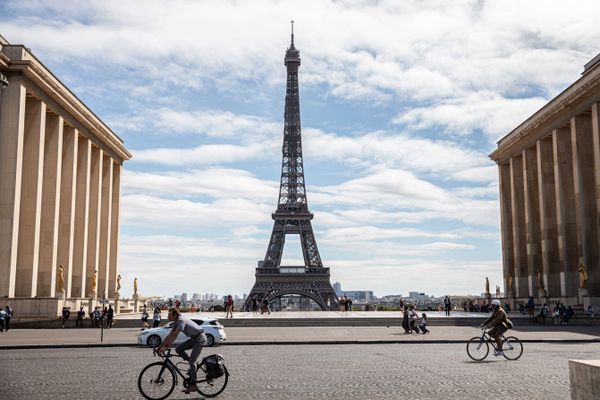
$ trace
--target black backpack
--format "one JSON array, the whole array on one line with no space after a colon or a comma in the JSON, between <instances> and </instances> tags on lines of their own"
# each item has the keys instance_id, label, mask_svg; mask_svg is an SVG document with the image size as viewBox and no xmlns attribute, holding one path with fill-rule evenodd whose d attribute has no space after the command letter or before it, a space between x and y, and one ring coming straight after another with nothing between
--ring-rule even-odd
<instances>
[{"instance_id":1,"label":"black backpack","mask_svg":"<svg viewBox=\"0 0 600 400\"><path fill-rule=\"evenodd\" d=\"M206 378L210 380L211 379L215 379L220 377L225 374L224 359L220 354L214 354L204 358L204 362L206 369Z\"/></svg>"}]
</instances>

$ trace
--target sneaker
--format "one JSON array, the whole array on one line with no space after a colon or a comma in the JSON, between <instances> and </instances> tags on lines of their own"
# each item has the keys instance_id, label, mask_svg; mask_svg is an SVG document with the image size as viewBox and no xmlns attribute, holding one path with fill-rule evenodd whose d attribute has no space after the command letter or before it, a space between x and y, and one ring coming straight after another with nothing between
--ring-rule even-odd
<instances>
[{"instance_id":1,"label":"sneaker","mask_svg":"<svg viewBox=\"0 0 600 400\"><path fill-rule=\"evenodd\" d=\"M499 351L495 350L494 352L494 356L503 356L503 351Z\"/></svg>"},{"instance_id":2,"label":"sneaker","mask_svg":"<svg viewBox=\"0 0 600 400\"><path fill-rule=\"evenodd\" d=\"M194 392L198 392L198 387L195 385L193 385L186 388L182 391L183 393L188 394Z\"/></svg>"}]
</instances>

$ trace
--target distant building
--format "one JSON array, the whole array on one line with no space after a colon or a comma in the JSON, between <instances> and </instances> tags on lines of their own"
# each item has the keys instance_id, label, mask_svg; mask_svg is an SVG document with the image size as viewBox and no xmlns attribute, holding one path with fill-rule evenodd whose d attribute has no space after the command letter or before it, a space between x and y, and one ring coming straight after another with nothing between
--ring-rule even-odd
<instances>
[{"instance_id":1,"label":"distant building","mask_svg":"<svg viewBox=\"0 0 600 400\"><path fill-rule=\"evenodd\" d=\"M340 282L334 282L332 286L337 296L340 296L341 294L341 287L342 287Z\"/></svg>"},{"instance_id":2,"label":"distant building","mask_svg":"<svg viewBox=\"0 0 600 400\"><path fill-rule=\"evenodd\" d=\"M192 300L195 301L199 301L200 299L199 295L198 293L194 293L192 296Z\"/></svg>"},{"instance_id":3,"label":"distant building","mask_svg":"<svg viewBox=\"0 0 600 400\"><path fill-rule=\"evenodd\" d=\"M182 303L186 303L188 300L188 294L186 293L182 293L180 300Z\"/></svg>"},{"instance_id":4,"label":"distant building","mask_svg":"<svg viewBox=\"0 0 600 400\"><path fill-rule=\"evenodd\" d=\"M368 302L374 299L373 292L374 291L367 291L362 290L358 291L344 291L343 294L344 295L354 300Z\"/></svg>"}]
</instances>

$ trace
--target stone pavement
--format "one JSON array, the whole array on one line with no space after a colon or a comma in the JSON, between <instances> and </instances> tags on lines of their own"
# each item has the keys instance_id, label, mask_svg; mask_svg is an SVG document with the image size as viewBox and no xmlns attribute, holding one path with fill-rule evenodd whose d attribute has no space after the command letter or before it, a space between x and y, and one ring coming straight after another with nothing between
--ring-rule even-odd
<instances>
[{"instance_id":1,"label":"stone pavement","mask_svg":"<svg viewBox=\"0 0 600 400\"><path fill-rule=\"evenodd\" d=\"M226 346L216 349L203 349L202 356L217 352L223 355L231 375L227 388L217 399L256 399L295 400L368 399L373 400L408 399L446 400L495 398L533 400L557 400L569 398L569 382L568 359L593 359L600 351L600 344L531 343L524 346L524 355L517 362L491 356L482 363L472 362L468 357L463 344L402 345L390 344L328 346ZM115 399L141 399L137 386L138 375L144 366L157 360L147 348L91 349L0 350L0 369L2 373L0 399L12 400ZM182 395L181 382L170 399L200 399L197 395Z\"/></svg>"},{"instance_id":2,"label":"stone pavement","mask_svg":"<svg viewBox=\"0 0 600 400\"><path fill-rule=\"evenodd\" d=\"M441 343L464 342L474 336L480 335L480 329L476 327L448 326L431 327L431 333L426 335L416 334L406 335L401 327L396 326L386 327L333 327L316 325L311 327L226 327L227 340L222 346L261 344L277 344L294 343L298 344L377 343L401 343L422 342ZM0 349L18 346L63 346L67 345L92 346L100 346L100 328L90 328L76 329L69 329L14 329L0 334ZM600 329L596 327L544 326L523 326L510 331L509 335L514 335L524 341L600 341ZM113 328L104 330L103 345L116 346L137 345L137 334L142 330L134 328Z\"/></svg>"}]
</instances>

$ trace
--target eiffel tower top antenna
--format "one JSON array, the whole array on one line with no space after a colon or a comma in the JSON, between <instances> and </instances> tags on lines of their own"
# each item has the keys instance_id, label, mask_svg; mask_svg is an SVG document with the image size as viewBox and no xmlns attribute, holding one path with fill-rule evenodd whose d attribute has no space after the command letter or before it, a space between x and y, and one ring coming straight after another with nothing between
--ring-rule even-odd
<instances>
[{"instance_id":1,"label":"eiffel tower top antenna","mask_svg":"<svg viewBox=\"0 0 600 400\"><path fill-rule=\"evenodd\" d=\"M291 45L293 48L294 44L294 20L291 20Z\"/></svg>"}]
</instances>

